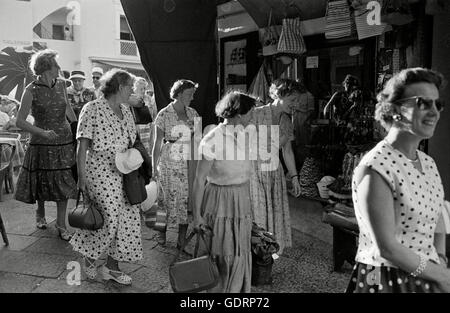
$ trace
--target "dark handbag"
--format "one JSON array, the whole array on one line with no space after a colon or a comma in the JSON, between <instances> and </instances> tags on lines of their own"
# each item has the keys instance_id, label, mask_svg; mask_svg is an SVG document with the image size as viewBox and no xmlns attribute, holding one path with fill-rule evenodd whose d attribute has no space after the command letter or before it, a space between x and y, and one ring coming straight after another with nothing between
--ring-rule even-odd
<instances>
[{"instance_id":1,"label":"dark handbag","mask_svg":"<svg viewBox=\"0 0 450 313\"><path fill-rule=\"evenodd\" d=\"M181 293L190 293L203 291L215 287L219 281L219 273L215 258L211 256L211 253L207 243L204 237L203 231L194 230L179 249L176 256L170 266L169 271L170 284L174 292ZM185 247L196 233L204 241L208 254L197 258L198 249L197 245L194 258L186 261L175 262Z\"/></svg>"},{"instance_id":2,"label":"dark handbag","mask_svg":"<svg viewBox=\"0 0 450 313\"><path fill-rule=\"evenodd\" d=\"M99 229L103 227L104 221L103 217L100 211L92 206L86 205L84 197L83 196L83 200L82 205L80 205L80 196L83 191L79 190L78 194L75 208L69 211L68 218L69 225L76 228L87 230L95 230Z\"/></svg>"},{"instance_id":3,"label":"dark handbag","mask_svg":"<svg viewBox=\"0 0 450 313\"><path fill-rule=\"evenodd\" d=\"M152 118L150 111L150 110L145 104L141 107L132 107L132 112L134 116L135 122L137 124L148 124L152 122L153 121Z\"/></svg>"},{"instance_id":4,"label":"dark handbag","mask_svg":"<svg viewBox=\"0 0 450 313\"><path fill-rule=\"evenodd\" d=\"M145 186L150 182L152 168L151 164L151 160L145 148L140 140L139 136L137 136L133 146L133 148L137 149L141 154L144 160L141 166L137 169L127 174L123 174L123 184L126 196L127 196L129 203L133 205L142 203L147 197L147 194Z\"/></svg>"}]
</instances>

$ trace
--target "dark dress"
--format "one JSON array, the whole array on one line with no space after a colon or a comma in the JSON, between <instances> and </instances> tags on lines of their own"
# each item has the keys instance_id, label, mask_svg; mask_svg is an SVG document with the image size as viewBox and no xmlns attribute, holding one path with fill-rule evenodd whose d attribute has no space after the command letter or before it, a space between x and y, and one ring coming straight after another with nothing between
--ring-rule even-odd
<instances>
[{"instance_id":1,"label":"dark dress","mask_svg":"<svg viewBox=\"0 0 450 313\"><path fill-rule=\"evenodd\" d=\"M34 125L42 129L55 131L58 136L56 140L48 140L42 137L32 134L29 147L26 152L23 165L20 172L17 184L17 190L15 195L15 199L26 203L34 203L37 201L62 201L76 197L76 184L72 176L71 169L75 162L75 150L70 126L66 118L66 102L64 90L66 84L61 80L57 80L51 88L46 85L36 81L27 86L27 90L31 92L32 96L31 113L35 120Z\"/></svg>"}]
</instances>

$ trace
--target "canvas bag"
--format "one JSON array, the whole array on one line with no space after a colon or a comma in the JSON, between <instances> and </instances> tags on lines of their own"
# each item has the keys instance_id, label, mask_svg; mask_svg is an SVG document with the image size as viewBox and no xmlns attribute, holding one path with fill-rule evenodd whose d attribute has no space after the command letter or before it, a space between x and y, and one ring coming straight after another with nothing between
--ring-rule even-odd
<instances>
[{"instance_id":1,"label":"canvas bag","mask_svg":"<svg viewBox=\"0 0 450 313\"><path fill-rule=\"evenodd\" d=\"M347 37L352 35L352 21L350 9L347 0L339 0L337 1L328 1L326 14L326 18L325 35L326 39L335 39L340 38Z\"/></svg>"},{"instance_id":2,"label":"canvas bag","mask_svg":"<svg viewBox=\"0 0 450 313\"><path fill-rule=\"evenodd\" d=\"M262 50L263 56L268 56L273 55L278 53L277 48L278 43L280 35L279 28L279 26L273 25L272 24L272 10L270 10L268 22L268 26L260 31L261 35L262 43Z\"/></svg>"},{"instance_id":3,"label":"canvas bag","mask_svg":"<svg viewBox=\"0 0 450 313\"><path fill-rule=\"evenodd\" d=\"M291 18L293 19L287 18L283 19L282 29L277 49L279 53L283 53L300 55L306 52L306 47L300 28L300 22L301 24L300 18Z\"/></svg>"}]
</instances>

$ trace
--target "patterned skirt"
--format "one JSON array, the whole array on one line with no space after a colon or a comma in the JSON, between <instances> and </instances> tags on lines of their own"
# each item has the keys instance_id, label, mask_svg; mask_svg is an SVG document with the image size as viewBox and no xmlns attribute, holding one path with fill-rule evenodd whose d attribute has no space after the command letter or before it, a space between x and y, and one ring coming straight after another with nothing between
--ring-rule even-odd
<instances>
[{"instance_id":1,"label":"patterned skirt","mask_svg":"<svg viewBox=\"0 0 450 313\"><path fill-rule=\"evenodd\" d=\"M264 228L265 230L274 234L280 247L278 255L283 253L284 248L292 246L289 204L286 181L281 163L275 171L266 171L258 170L259 166L257 162L253 162L254 168L250 183L252 209L255 223L259 226Z\"/></svg>"},{"instance_id":2,"label":"patterned skirt","mask_svg":"<svg viewBox=\"0 0 450 313\"><path fill-rule=\"evenodd\" d=\"M356 263L346 291L348 293L430 293L439 292L437 286L433 283L427 280L417 277L413 277L408 273L400 269L385 266L377 267L361 263Z\"/></svg>"},{"instance_id":3,"label":"patterned skirt","mask_svg":"<svg viewBox=\"0 0 450 313\"><path fill-rule=\"evenodd\" d=\"M218 285L209 292L241 293L242 292L250 293L252 264L251 253L251 239L252 219L250 206L249 189L248 183L236 185L216 185L209 182L206 187L203 199L202 208L203 215L206 222L213 230L213 234L210 238L211 254L216 256L220 277L220 281Z\"/></svg>"},{"instance_id":4,"label":"patterned skirt","mask_svg":"<svg viewBox=\"0 0 450 313\"><path fill-rule=\"evenodd\" d=\"M38 201L64 201L70 198L76 198L76 192L77 190L76 183L72 175L71 167L75 164L75 154L74 143L57 145L31 144L25 154L23 165L18 178L15 196L16 200L32 204Z\"/></svg>"}]
</instances>

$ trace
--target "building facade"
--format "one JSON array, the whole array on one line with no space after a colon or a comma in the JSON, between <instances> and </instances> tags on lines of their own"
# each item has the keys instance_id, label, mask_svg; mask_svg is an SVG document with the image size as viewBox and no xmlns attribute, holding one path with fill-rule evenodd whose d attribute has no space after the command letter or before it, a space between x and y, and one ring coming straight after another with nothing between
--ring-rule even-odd
<instances>
[{"instance_id":1,"label":"building facade","mask_svg":"<svg viewBox=\"0 0 450 313\"><path fill-rule=\"evenodd\" d=\"M129 27L119 0L74 0L1 0L0 5L0 50L10 47L19 53L29 53L40 49L49 48L59 52L59 63L64 71L81 70L86 73L85 87L92 85L90 70L95 66L102 67L105 71L113 67L118 67L126 69L139 76L146 76L145 72L140 62L139 52ZM15 86L10 92L13 97L22 92L20 86ZM0 78L0 83L5 84L8 77ZM8 88L2 88L2 94Z\"/></svg>"}]
</instances>

